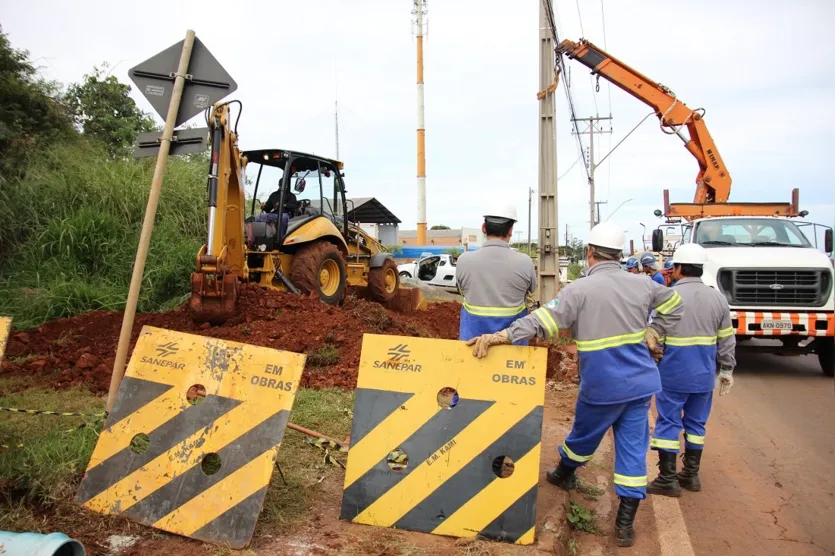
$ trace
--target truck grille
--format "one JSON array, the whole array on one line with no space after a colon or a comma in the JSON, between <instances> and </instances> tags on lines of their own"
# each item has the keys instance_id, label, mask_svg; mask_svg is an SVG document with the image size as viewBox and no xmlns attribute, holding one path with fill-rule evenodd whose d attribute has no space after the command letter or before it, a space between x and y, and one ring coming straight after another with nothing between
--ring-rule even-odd
<instances>
[{"instance_id":1,"label":"truck grille","mask_svg":"<svg viewBox=\"0 0 835 556\"><path fill-rule=\"evenodd\" d=\"M832 288L831 275L828 269L798 270L774 269L722 269L719 273L719 285L731 305L742 306L801 306L812 307L824 305Z\"/></svg>"}]
</instances>

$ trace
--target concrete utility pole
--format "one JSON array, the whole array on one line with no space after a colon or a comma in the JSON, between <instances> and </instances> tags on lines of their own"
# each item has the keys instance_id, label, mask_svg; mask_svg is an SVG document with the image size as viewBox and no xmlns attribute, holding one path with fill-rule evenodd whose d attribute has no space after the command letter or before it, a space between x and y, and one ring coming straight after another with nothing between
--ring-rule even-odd
<instances>
[{"instance_id":1,"label":"concrete utility pole","mask_svg":"<svg viewBox=\"0 0 835 556\"><path fill-rule=\"evenodd\" d=\"M596 216L595 211L596 206L595 199L595 184L594 175L596 167L594 155L594 134L611 133L612 129L604 130L596 125L599 121L612 120L612 116L604 117L596 116L586 118L574 118L573 122L586 122L587 126L585 131L579 131L580 135L590 135L589 154L589 181L590 195L589 216L590 228L593 228L595 224L599 221L599 216Z\"/></svg>"},{"instance_id":2,"label":"concrete utility pole","mask_svg":"<svg viewBox=\"0 0 835 556\"><path fill-rule=\"evenodd\" d=\"M417 175L418 204L417 225L417 245L427 245L426 187L425 154L424 91L423 62L423 39L425 32L424 17L427 13L426 0L414 0L414 8L413 13L416 18L417 74Z\"/></svg>"},{"instance_id":3,"label":"concrete utility pole","mask_svg":"<svg viewBox=\"0 0 835 556\"><path fill-rule=\"evenodd\" d=\"M533 189L529 187L528 215L528 254L531 254L531 230L532 208L532 201Z\"/></svg>"},{"instance_id":4,"label":"concrete utility pole","mask_svg":"<svg viewBox=\"0 0 835 556\"><path fill-rule=\"evenodd\" d=\"M555 121L555 94L556 85L554 39L555 31L552 27L547 16L544 3L539 1L539 84L540 92L537 96L539 100L539 162L538 189L539 195L538 268L539 302L545 304L555 298L559 288L558 212L557 183L557 159Z\"/></svg>"}]
</instances>

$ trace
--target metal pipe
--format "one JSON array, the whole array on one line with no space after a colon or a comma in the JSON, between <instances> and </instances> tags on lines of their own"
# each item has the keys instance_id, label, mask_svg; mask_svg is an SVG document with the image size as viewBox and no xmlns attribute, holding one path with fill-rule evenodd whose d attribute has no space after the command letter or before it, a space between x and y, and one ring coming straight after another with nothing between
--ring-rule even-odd
<instances>
[{"instance_id":1,"label":"metal pipe","mask_svg":"<svg viewBox=\"0 0 835 556\"><path fill-rule=\"evenodd\" d=\"M142 227L123 318L119 341L114 361L106 408L108 412L112 409L125 369L128 349L132 332L140 290L163 180L165 174L173 134L187 74L195 37L194 30L188 30L183 45L175 79L165 125L163 130Z\"/></svg>"},{"instance_id":2,"label":"metal pipe","mask_svg":"<svg viewBox=\"0 0 835 556\"><path fill-rule=\"evenodd\" d=\"M251 206L251 216L254 216L255 203L257 199L257 195L259 187L261 174L264 166L263 164L259 164L259 168L256 180L255 189L253 194L253 198ZM242 180L241 183L245 183Z\"/></svg>"}]
</instances>

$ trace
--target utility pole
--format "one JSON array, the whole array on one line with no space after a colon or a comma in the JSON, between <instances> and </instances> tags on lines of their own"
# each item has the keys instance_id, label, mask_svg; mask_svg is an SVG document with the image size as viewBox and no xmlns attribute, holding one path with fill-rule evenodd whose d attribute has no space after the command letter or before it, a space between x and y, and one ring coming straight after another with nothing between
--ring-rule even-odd
<instances>
[{"instance_id":1,"label":"utility pole","mask_svg":"<svg viewBox=\"0 0 835 556\"><path fill-rule=\"evenodd\" d=\"M529 187L528 215L528 254L531 254L531 229L532 207L532 201L533 189Z\"/></svg>"},{"instance_id":2,"label":"utility pole","mask_svg":"<svg viewBox=\"0 0 835 556\"><path fill-rule=\"evenodd\" d=\"M589 154L589 187L590 191L589 218L590 228L593 228L597 221L599 221L599 216L595 216L595 184L594 175L596 167L594 155L594 135L604 133L612 133L611 124L609 129L605 130L596 125L599 121L612 120L611 116L605 117L595 116L584 118L575 118L571 121L578 122L586 122L587 126L585 130L577 133L580 135L590 135ZM572 132L574 134L578 132Z\"/></svg>"},{"instance_id":3,"label":"utility pole","mask_svg":"<svg viewBox=\"0 0 835 556\"><path fill-rule=\"evenodd\" d=\"M600 223L600 205L603 204L608 204L608 202L606 201L595 201L594 204L596 208L596 216L594 222L595 225L599 223Z\"/></svg>"},{"instance_id":4,"label":"utility pole","mask_svg":"<svg viewBox=\"0 0 835 556\"><path fill-rule=\"evenodd\" d=\"M335 132L335 140L336 156L336 160L340 160L339 139L338 113L338 102L339 101L335 100L335 110L334 114Z\"/></svg>"},{"instance_id":5,"label":"utility pole","mask_svg":"<svg viewBox=\"0 0 835 556\"><path fill-rule=\"evenodd\" d=\"M556 297L559 287L558 210L557 185L557 157L555 123L555 97L556 83L554 39L557 31L553 28L546 10L545 2L539 1L539 93L537 97L539 101L539 161L538 190L539 194L538 267L539 301L543 305Z\"/></svg>"}]
</instances>

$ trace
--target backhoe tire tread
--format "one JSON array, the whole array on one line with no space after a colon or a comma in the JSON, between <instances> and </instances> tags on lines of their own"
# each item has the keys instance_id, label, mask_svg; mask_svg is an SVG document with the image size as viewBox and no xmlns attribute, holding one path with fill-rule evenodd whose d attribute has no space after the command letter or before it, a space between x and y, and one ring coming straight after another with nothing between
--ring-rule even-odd
<instances>
[{"instance_id":1,"label":"backhoe tire tread","mask_svg":"<svg viewBox=\"0 0 835 556\"><path fill-rule=\"evenodd\" d=\"M290 272L290 280L303 294L317 294L320 300L329 305L337 305L342 299L346 290L347 274L346 265L341 252L335 245L326 241L320 240L301 247L294 256ZM335 292L329 295L320 287L320 271L324 263L329 260L333 261L339 269L339 283Z\"/></svg>"},{"instance_id":2,"label":"backhoe tire tread","mask_svg":"<svg viewBox=\"0 0 835 556\"><path fill-rule=\"evenodd\" d=\"M395 295L400 282L400 276L398 272L397 266L393 259L389 258L380 267L369 269L367 288L370 296L373 300L384 303L390 301ZM394 282L394 288L389 291L392 279ZM387 284L386 275L389 274L389 286L387 289Z\"/></svg>"}]
</instances>

